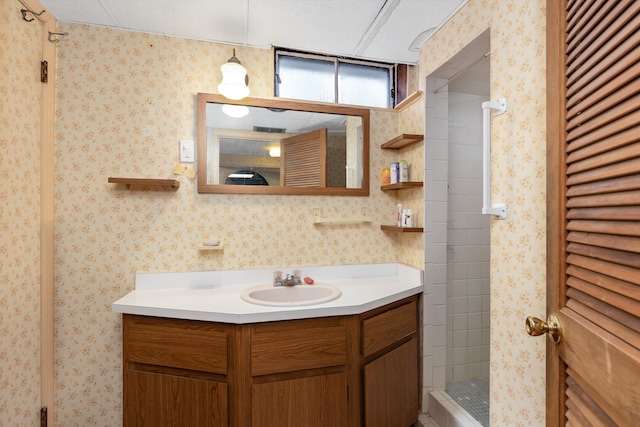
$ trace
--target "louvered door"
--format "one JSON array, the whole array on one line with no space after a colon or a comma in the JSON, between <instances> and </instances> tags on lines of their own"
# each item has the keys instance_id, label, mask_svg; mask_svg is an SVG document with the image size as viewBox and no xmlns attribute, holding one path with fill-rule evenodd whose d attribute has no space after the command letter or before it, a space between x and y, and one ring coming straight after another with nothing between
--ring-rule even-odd
<instances>
[{"instance_id":1,"label":"louvered door","mask_svg":"<svg viewBox=\"0 0 640 427\"><path fill-rule=\"evenodd\" d=\"M547 340L547 375L548 379L547 416L548 425L610 425L631 426L640 425L640 100L640 1L566 0L547 0L548 66L548 314L557 314L562 330L562 337L559 345Z\"/></svg>"},{"instance_id":2,"label":"louvered door","mask_svg":"<svg viewBox=\"0 0 640 427\"><path fill-rule=\"evenodd\" d=\"M323 128L318 130L293 136L282 140L281 145L281 162L282 168L281 181L284 186L297 187L326 187L327 167L327 129Z\"/></svg>"}]
</instances>

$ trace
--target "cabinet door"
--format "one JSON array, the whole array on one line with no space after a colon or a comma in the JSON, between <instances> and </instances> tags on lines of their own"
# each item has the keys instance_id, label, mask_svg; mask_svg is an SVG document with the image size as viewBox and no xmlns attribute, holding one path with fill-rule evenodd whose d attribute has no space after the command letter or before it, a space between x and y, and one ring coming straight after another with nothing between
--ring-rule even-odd
<instances>
[{"instance_id":1,"label":"cabinet door","mask_svg":"<svg viewBox=\"0 0 640 427\"><path fill-rule=\"evenodd\" d=\"M406 343L375 360L367 364L364 369L365 413L365 423L366 427L410 426L417 420L419 409L419 391L418 340L414 338Z\"/></svg>"},{"instance_id":2,"label":"cabinet door","mask_svg":"<svg viewBox=\"0 0 640 427\"><path fill-rule=\"evenodd\" d=\"M253 385L252 422L252 427L327 427L345 427L347 423L347 380L346 373L337 373L310 377L284 380Z\"/></svg>"},{"instance_id":3,"label":"cabinet door","mask_svg":"<svg viewBox=\"0 0 640 427\"><path fill-rule=\"evenodd\" d=\"M227 385L223 383L150 372L138 371L129 371L128 378L129 389L125 390L124 409L124 427L158 426L169 427L228 427Z\"/></svg>"}]
</instances>

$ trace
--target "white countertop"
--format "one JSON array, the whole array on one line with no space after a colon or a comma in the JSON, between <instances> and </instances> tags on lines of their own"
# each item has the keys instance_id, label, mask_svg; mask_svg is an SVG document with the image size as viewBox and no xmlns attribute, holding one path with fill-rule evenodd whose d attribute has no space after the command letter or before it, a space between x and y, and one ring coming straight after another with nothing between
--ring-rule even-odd
<instances>
[{"instance_id":1,"label":"white countertop","mask_svg":"<svg viewBox=\"0 0 640 427\"><path fill-rule=\"evenodd\" d=\"M338 299L317 305L280 307L256 305L246 302L240 298L241 292L248 287L272 281L274 271L280 268L253 270L216 271L177 273L145 273L136 275L135 289L112 304L113 312L151 316L220 322L239 324L329 316L358 314L422 292L424 287L422 270L396 263L375 264L317 267L295 267L302 270L302 276L312 277L317 283L328 283L341 289L342 294ZM284 274L292 272L293 268L281 268Z\"/></svg>"}]
</instances>

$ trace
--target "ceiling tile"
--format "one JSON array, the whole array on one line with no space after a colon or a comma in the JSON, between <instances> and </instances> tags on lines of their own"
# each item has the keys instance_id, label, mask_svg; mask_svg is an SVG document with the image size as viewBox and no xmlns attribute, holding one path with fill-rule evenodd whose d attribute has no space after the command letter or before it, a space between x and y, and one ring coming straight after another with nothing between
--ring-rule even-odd
<instances>
[{"instance_id":1,"label":"ceiling tile","mask_svg":"<svg viewBox=\"0 0 640 427\"><path fill-rule=\"evenodd\" d=\"M418 34L430 28L438 27L467 0L135 0L41 0L59 21L105 26L171 36L258 47L279 46L316 52L392 62L417 63L419 56L417 52L409 52L408 47Z\"/></svg>"}]
</instances>

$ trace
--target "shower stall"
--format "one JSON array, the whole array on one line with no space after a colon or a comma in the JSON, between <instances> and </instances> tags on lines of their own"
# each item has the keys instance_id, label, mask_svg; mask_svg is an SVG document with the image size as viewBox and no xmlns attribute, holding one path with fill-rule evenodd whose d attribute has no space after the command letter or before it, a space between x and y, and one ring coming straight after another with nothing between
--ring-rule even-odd
<instances>
[{"instance_id":1,"label":"shower stall","mask_svg":"<svg viewBox=\"0 0 640 427\"><path fill-rule=\"evenodd\" d=\"M490 323L490 215L483 215L483 118L482 103L489 100L489 36L487 31L439 70L428 77L426 86L425 139L425 271L425 277L424 404L433 419L440 425L489 425Z\"/></svg>"},{"instance_id":2,"label":"shower stall","mask_svg":"<svg viewBox=\"0 0 640 427\"><path fill-rule=\"evenodd\" d=\"M447 236L447 319L446 336L447 360L445 376L445 391L468 412L484 425L488 425L489 387L489 312L490 296L489 267L489 216L481 214L482 202L482 113L479 107L486 98L480 95L451 92L450 87L449 96L448 169Z\"/></svg>"}]
</instances>

